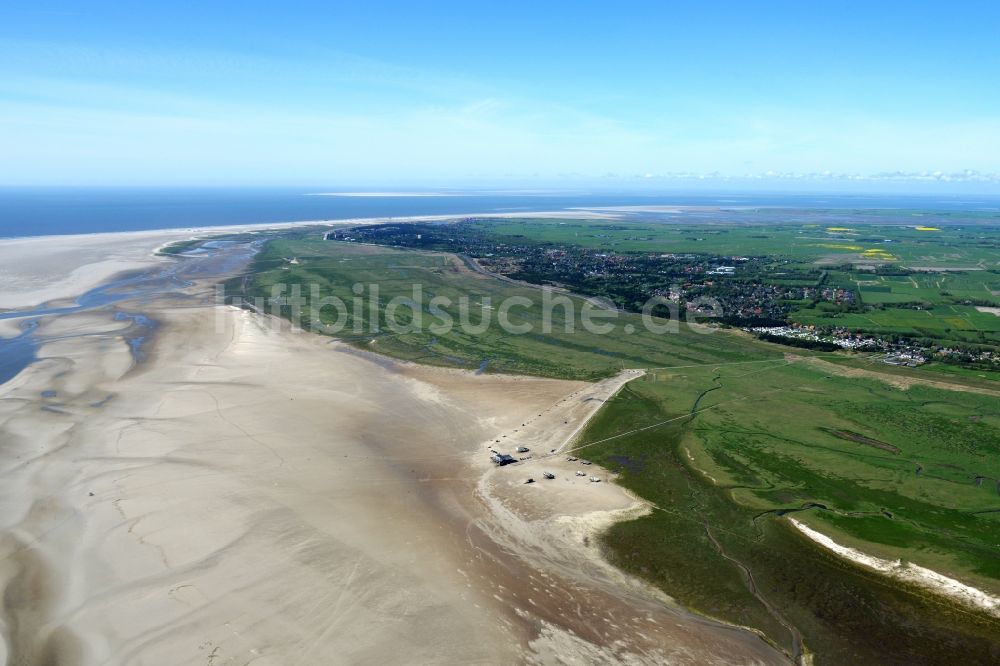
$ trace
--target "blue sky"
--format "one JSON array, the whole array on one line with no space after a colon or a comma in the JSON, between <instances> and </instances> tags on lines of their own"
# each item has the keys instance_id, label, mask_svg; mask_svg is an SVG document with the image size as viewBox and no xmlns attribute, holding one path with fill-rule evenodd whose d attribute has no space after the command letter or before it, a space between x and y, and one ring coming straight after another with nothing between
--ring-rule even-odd
<instances>
[{"instance_id":1,"label":"blue sky","mask_svg":"<svg viewBox=\"0 0 1000 666\"><path fill-rule=\"evenodd\" d=\"M988 190L1000 190L1000 9L991 2L618 2L390 3L384 2L82 3L37 1L5 4L0 16L0 184L318 184L349 187L430 186L673 183L707 177L770 182L904 181L918 188L965 180Z\"/></svg>"}]
</instances>

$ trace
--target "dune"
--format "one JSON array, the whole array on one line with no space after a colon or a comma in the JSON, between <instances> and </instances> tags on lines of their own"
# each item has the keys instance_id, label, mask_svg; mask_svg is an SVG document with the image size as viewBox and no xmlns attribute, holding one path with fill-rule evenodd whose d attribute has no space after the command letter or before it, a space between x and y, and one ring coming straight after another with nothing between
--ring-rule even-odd
<instances>
[{"instance_id":1,"label":"dune","mask_svg":"<svg viewBox=\"0 0 1000 666\"><path fill-rule=\"evenodd\" d=\"M934 571L902 560L888 560L870 555L856 549L838 543L828 536L790 517L789 522L801 533L824 548L851 562L876 571L895 579L908 582L972 608L982 610L995 617L1000 617L1000 598Z\"/></svg>"}]
</instances>

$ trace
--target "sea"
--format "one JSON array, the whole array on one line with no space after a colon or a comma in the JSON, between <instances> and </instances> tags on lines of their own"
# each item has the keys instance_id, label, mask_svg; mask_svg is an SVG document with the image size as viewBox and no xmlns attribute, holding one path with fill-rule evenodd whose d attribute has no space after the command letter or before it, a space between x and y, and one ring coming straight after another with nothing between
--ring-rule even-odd
<instances>
[{"instance_id":1,"label":"sea","mask_svg":"<svg viewBox=\"0 0 1000 666\"><path fill-rule=\"evenodd\" d=\"M630 206L701 206L826 209L889 209L1000 214L1000 196L965 195L927 196L863 194L816 194L704 192L684 193L561 191L500 192L486 191L394 193L388 194L367 193L363 196L320 196L322 188L0 188L0 238L214 226L377 217L564 211L573 209Z\"/></svg>"}]
</instances>

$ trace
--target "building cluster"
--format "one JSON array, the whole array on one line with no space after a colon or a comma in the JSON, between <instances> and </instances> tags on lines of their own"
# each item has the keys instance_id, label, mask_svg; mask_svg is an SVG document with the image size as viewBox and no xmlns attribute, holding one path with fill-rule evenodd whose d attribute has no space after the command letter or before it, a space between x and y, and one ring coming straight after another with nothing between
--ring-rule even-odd
<instances>
[{"instance_id":1,"label":"building cluster","mask_svg":"<svg viewBox=\"0 0 1000 666\"><path fill-rule=\"evenodd\" d=\"M770 337L829 344L843 349L884 353L883 362L894 365L906 365L912 367L927 362L932 354L928 349L909 340L892 340L878 336L849 330L845 328L835 328L827 329L810 325L791 324L784 326L770 326L746 327L746 331Z\"/></svg>"},{"instance_id":2,"label":"building cluster","mask_svg":"<svg viewBox=\"0 0 1000 666\"><path fill-rule=\"evenodd\" d=\"M790 313L805 301L833 303L846 311L854 308L858 302L853 290L831 287L792 287L767 282L765 277L739 280L706 280L699 283L685 285L685 294L689 299L698 296L711 296L720 304L728 319L784 321Z\"/></svg>"},{"instance_id":3,"label":"building cluster","mask_svg":"<svg viewBox=\"0 0 1000 666\"><path fill-rule=\"evenodd\" d=\"M955 362L965 364L972 364L984 366L991 366L1000 369L1000 352L990 350L974 349L966 349L955 347L936 347L931 350L931 356L939 360Z\"/></svg>"},{"instance_id":4,"label":"building cluster","mask_svg":"<svg viewBox=\"0 0 1000 666\"><path fill-rule=\"evenodd\" d=\"M785 321L792 310L804 301L824 301L851 309L856 303L855 291L822 285L824 274L820 271L795 275L806 286L786 286L769 279L775 269L774 258L685 253L618 252L550 243L530 242L524 237L492 234L470 220L453 224L431 223L383 224L333 231L327 237L336 240L449 251L473 257L484 269L499 275L542 285L549 284L608 299L626 310L640 311L653 297L662 297L685 308L692 301L707 296L719 304L726 319L733 322Z\"/></svg>"},{"instance_id":5,"label":"building cluster","mask_svg":"<svg viewBox=\"0 0 1000 666\"><path fill-rule=\"evenodd\" d=\"M790 324L781 326L761 326L745 327L746 331L758 334L764 334L772 337L785 338L828 343L844 349L861 350L879 350L888 351L892 344L876 336L853 332L843 328L824 329L809 325Z\"/></svg>"}]
</instances>

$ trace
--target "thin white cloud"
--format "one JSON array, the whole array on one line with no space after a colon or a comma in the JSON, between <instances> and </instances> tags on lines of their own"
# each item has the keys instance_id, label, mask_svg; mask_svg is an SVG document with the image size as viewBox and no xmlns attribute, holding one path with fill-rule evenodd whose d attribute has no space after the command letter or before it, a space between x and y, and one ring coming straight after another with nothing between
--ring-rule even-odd
<instances>
[{"instance_id":1,"label":"thin white cloud","mask_svg":"<svg viewBox=\"0 0 1000 666\"><path fill-rule=\"evenodd\" d=\"M697 114L674 111L668 99L641 114L593 108L586 103L524 96L511 81L499 85L322 50L311 67L300 68L297 61L211 53L118 52L81 46L8 42L0 46L0 140L5 158L0 164L0 184L47 182L231 182L254 181L418 182L422 179L509 178L602 179L609 173L635 174L645 181L720 180L831 181L995 183L1000 172L1000 117L899 119L788 108L741 108L738 103ZM174 70L197 73L178 82ZM148 73L136 85L136 72Z\"/></svg>"}]
</instances>

